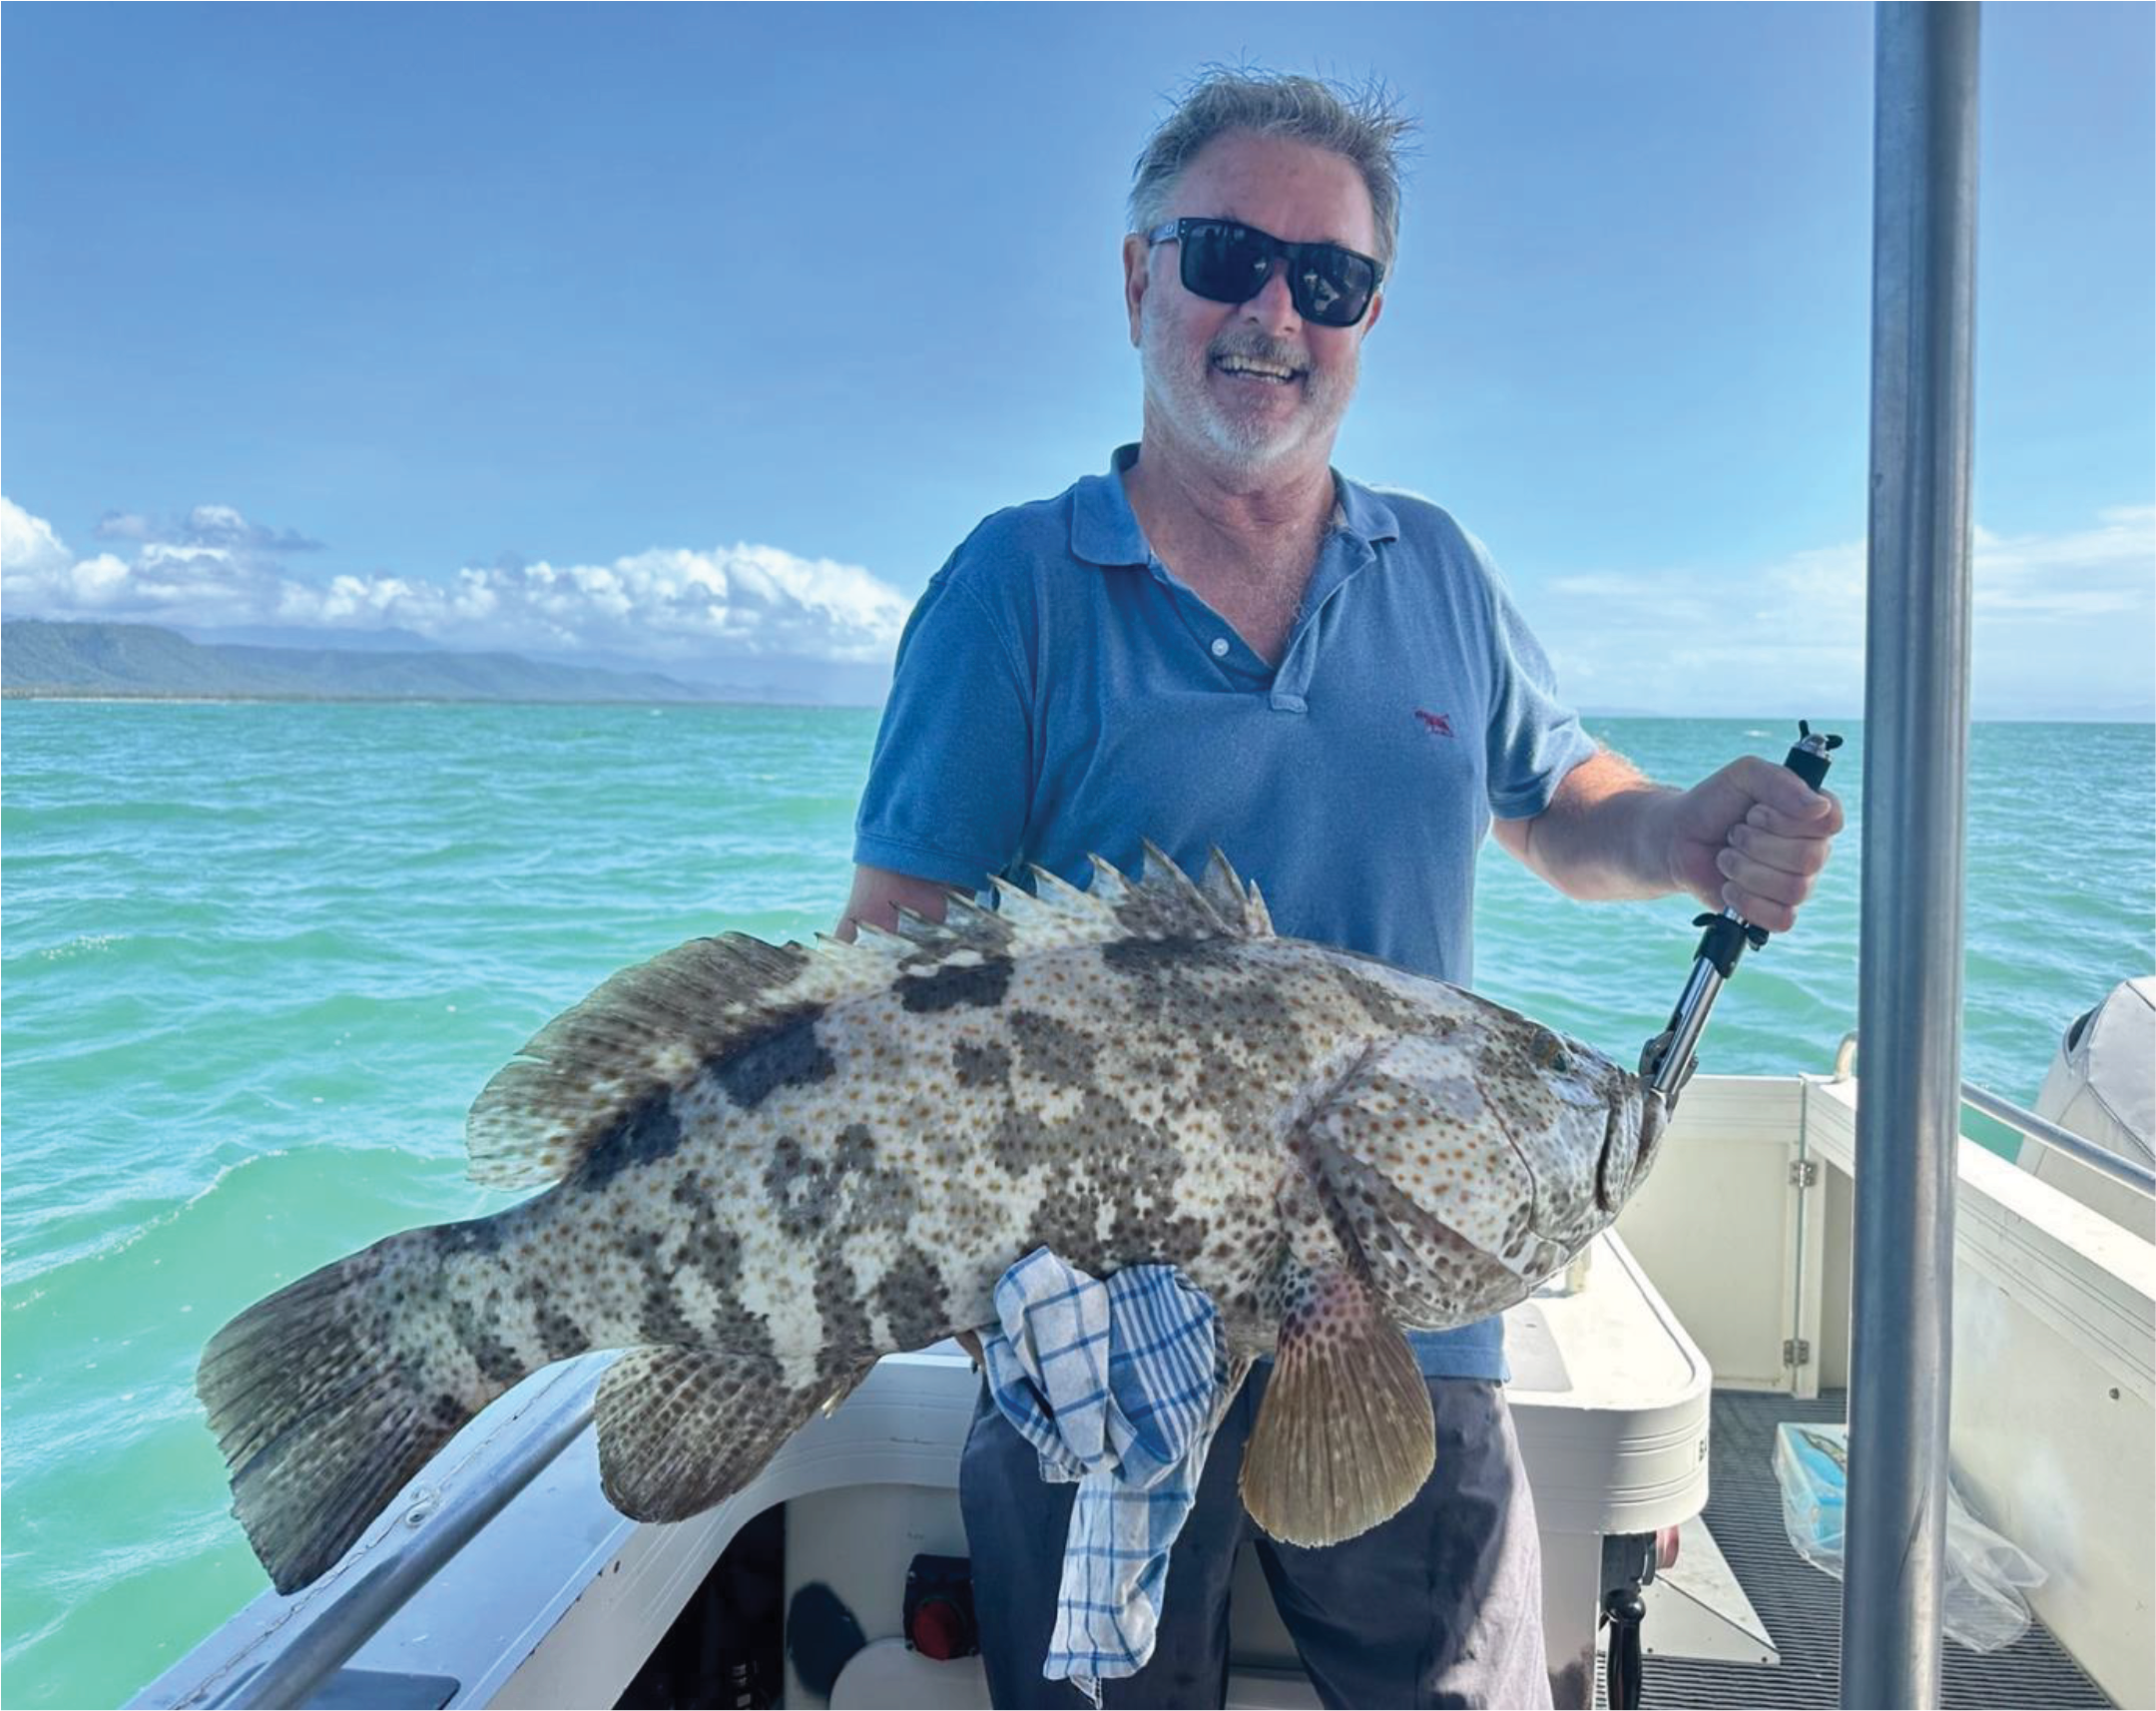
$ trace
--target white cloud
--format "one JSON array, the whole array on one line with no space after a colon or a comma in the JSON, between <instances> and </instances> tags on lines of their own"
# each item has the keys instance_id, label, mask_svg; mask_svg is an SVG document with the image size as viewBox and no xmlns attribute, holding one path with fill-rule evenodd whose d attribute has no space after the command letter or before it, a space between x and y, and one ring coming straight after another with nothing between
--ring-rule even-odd
<instances>
[{"instance_id":1,"label":"white cloud","mask_svg":"<svg viewBox=\"0 0 2156 1711\"><path fill-rule=\"evenodd\" d=\"M1550 654L1567 698L1590 706L1709 714L1852 713L1862 705L1865 678L1866 544L1858 540L1802 552L1760 567L1700 567L1636 573L1583 572L1549 577L1525 601L1531 623ZM2091 527L2054 534L2004 535L1973 529L1972 697L1978 717L2150 716L2156 712L2156 505L2105 509Z\"/></svg>"},{"instance_id":2,"label":"white cloud","mask_svg":"<svg viewBox=\"0 0 2156 1711\"><path fill-rule=\"evenodd\" d=\"M48 576L72 562L72 556L47 522L31 515L0 495L0 571L11 588L18 574L28 580Z\"/></svg>"},{"instance_id":3,"label":"white cloud","mask_svg":"<svg viewBox=\"0 0 2156 1711\"><path fill-rule=\"evenodd\" d=\"M638 660L687 669L782 657L873 666L889 661L910 602L860 566L806 559L771 546L655 549L596 564L519 563L459 567L437 578L347 573L312 579L289 575L277 555L314 546L300 534L258 526L230 506L200 506L175 523L112 512L95 530L107 549L79 558L45 521L0 497L0 601L9 616L142 621L195 628L403 629L448 647ZM1865 545L1858 540L1800 552L1764 565L1558 574L1522 591L1522 602L1570 700L1592 707L1683 713L1849 715L1864 695ZM1974 702L1979 717L2156 715L2156 505L2106 509L2086 527L2049 535L1974 531Z\"/></svg>"},{"instance_id":4,"label":"white cloud","mask_svg":"<svg viewBox=\"0 0 2156 1711\"><path fill-rule=\"evenodd\" d=\"M343 574L312 581L287 574L276 555L316 545L295 533L259 527L230 506L197 506L182 523L161 526L132 514L112 513L96 530L100 540L133 543L132 555L78 559L44 522L0 498L4 545L0 595L10 616L141 621L207 628L263 624L329 629L402 628L452 648L631 655L661 663L786 657L871 664L889 659L911 602L862 568L758 545L650 550L601 565L536 563L457 568L438 578Z\"/></svg>"},{"instance_id":5,"label":"white cloud","mask_svg":"<svg viewBox=\"0 0 2156 1711\"><path fill-rule=\"evenodd\" d=\"M287 553L319 550L322 544L292 530L278 531L249 522L235 507L215 504L194 507L183 520L165 524L135 513L107 512L93 531L98 540L156 541L175 546L193 546L268 553Z\"/></svg>"}]
</instances>

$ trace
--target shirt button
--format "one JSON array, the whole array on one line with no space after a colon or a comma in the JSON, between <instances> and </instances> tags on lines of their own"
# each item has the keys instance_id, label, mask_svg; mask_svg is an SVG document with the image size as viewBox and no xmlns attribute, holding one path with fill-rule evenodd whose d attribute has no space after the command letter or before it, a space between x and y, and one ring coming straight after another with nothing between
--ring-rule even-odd
<instances>
[{"instance_id":1,"label":"shirt button","mask_svg":"<svg viewBox=\"0 0 2156 1711\"><path fill-rule=\"evenodd\" d=\"M1215 658L1223 658L1229 653L1230 645L1225 636L1214 640L1211 645L1211 652Z\"/></svg>"}]
</instances>

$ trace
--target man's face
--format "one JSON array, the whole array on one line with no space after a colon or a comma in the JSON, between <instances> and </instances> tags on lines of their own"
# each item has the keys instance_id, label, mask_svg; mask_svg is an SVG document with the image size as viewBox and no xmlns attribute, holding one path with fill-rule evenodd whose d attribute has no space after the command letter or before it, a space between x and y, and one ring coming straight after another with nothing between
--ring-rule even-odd
<instances>
[{"instance_id":1,"label":"man's face","mask_svg":"<svg viewBox=\"0 0 2156 1711\"><path fill-rule=\"evenodd\" d=\"M1302 451L1326 458L1356 381L1360 341L1379 316L1381 292L1358 325L1340 329L1306 322L1296 310L1283 267L1277 265L1259 294L1238 305L1198 297L1181 285L1179 245L1165 242L1149 252L1141 237L1125 240L1126 295L1133 340L1140 352L1149 416L1233 475L1263 474ZM1184 172L1168 216L1231 218L1289 242L1332 242L1372 257L1378 249L1374 215L1359 170L1341 156L1298 142L1233 132L1210 143ZM1289 372L1284 378L1245 367L1252 361Z\"/></svg>"}]
</instances>

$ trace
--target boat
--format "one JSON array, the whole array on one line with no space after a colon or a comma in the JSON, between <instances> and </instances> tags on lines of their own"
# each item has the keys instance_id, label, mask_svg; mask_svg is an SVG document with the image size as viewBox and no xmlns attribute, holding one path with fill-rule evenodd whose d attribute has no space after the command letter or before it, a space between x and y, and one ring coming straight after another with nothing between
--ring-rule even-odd
<instances>
[{"instance_id":1,"label":"boat","mask_svg":"<svg viewBox=\"0 0 2156 1711\"><path fill-rule=\"evenodd\" d=\"M2125 980L2066 1028L2032 1109L2054 1127L2145 1169L2156 1167L2156 975ZM2080 1148L2048 1131L2022 1139L2017 1157L2022 1166L2078 1200L2146 1238L2156 1241L2156 1225L2147 1202Z\"/></svg>"}]
</instances>

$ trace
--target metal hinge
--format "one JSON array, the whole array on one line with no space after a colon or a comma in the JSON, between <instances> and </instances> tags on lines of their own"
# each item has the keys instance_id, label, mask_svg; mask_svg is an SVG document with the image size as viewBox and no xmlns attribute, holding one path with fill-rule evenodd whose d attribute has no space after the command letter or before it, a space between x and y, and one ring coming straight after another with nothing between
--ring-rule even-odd
<instances>
[{"instance_id":1,"label":"metal hinge","mask_svg":"<svg viewBox=\"0 0 2156 1711\"><path fill-rule=\"evenodd\" d=\"M1809 1189L1818 1185L1820 1168L1816 1160L1794 1160L1789 1165L1788 1178L1790 1186L1800 1190Z\"/></svg>"},{"instance_id":2,"label":"metal hinge","mask_svg":"<svg viewBox=\"0 0 2156 1711\"><path fill-rule=\"evenodd\" d=\"M1812 1364L1812 1346L1807 1339L1790 1339L1784 1341L1782 1347L1782 1363L1785 1368L1796 1369Z\"/></svg>"}]
</instances>

